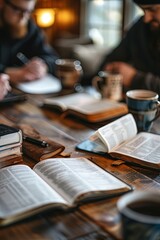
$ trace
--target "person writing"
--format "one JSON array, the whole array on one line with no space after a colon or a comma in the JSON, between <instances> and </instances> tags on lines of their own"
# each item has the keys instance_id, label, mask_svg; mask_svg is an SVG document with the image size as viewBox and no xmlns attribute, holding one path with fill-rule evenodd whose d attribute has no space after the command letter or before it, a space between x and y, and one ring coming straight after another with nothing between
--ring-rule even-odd
<instances>
[{"instance_id":1,"label":"person writing","mask_svg":"<svg viewBox=\"0 0 160 240\"><path fill-rule=\"evenodd\" d=\"M0 3L0 67L0 71L9 74L11 84L16 84L20 82L28 81L32 81L42 77L48 72L54 75L55 73L55 61L58 57L54 49L46 43L44 34L42 32L36 25L31 18L31 14L33 11L37 0L1 0ZM25 55L25 60L17 57L18 53Z\"/></svg>"},{"instance_id":2,"label":"person writing","mask_svg":"<svg viewBox=\"0 0 160 240\"><path fill-rule=\"evenodd\" d=\"M1 101L8 92L9 91L11 90L11 87L9 83L9 76L6 74L0 74L0 99Z\"/></svg>"},{"instance_id":3,"label":"person writing","mask_svg":"<svg viewBox=\"0 0 160 240\"><path fill-rule=\"evenodd\" d=\"M101 64L98 71L103 70L120 73L123 77L124 92L130 89L146 89L155 91L160 94L160 0L133 0L144 12L144 16L140 17L134 24L128 31L125 36L120 43L111 53L106 56L104 60Z\"/></svg>"}]
</instances>

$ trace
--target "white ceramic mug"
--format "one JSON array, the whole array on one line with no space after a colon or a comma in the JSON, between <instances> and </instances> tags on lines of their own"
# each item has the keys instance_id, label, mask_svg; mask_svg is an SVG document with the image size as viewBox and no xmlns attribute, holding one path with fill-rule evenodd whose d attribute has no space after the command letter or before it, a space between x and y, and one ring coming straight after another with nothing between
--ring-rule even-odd
<instances>
[{"instance_id":1,"label":"white ceramic mug","mask_svg":"<svg viewBox=\"0 0 160 240\"><path fill-rule=\"evenodd\" d=\"M118 202L117 205L120 214L122 226L121 230L122 230L123 239L126 240L159 240L160 238L160 192L144 191L133 191L135 192L128 193L121 197Z\"/></svg>"},{"instance_id":2,"label":"white ceramic mug","mask_svg":"<svg viewBox=\"0 0 160 240\"><path fill-rule=\"evenodd\" d=\"M100 93L102 97L103 98L107 98L109 99L118 101L122 99L122 75L118 73L111 73L103 71L100 71L98 74L98 76L95 76L93 79L92 84Z\"/></svg>"}]
</instances>

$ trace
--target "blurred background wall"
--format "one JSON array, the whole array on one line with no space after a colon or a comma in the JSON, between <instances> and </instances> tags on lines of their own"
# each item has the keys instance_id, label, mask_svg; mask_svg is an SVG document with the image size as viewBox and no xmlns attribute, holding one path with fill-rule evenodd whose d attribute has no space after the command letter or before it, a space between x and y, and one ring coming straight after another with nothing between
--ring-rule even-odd
<instances>
[{"instance_id":1,"label":"blurred background wall","mask_svg":"<svg viewBox=\"0 0 160 240\"><path fill-rule=\"evenodd\" d=\"M48 42L57 50L61 57L68 58L79 58L84 66L84 69L95 68L105 53L118 44L126 30L138 16L142 14L141 10L130 0L55 0L37 0L37 4L33 16L37 24L42 28L46 35ZM95 65L91 66L86 64L92 59L94 59Z\"/></svg>"}]
</instances>

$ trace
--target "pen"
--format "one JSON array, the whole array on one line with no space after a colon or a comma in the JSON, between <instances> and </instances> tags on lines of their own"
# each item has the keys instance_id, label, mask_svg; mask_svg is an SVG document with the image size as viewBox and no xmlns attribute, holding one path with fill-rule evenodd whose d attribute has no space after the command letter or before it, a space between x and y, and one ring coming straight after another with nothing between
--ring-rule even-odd
<instances>
[{"instance_id":1,"label":"pen","mask_svg":"<svg viewBox=\"0 0 160 240\"><path fill-rule=\"evenodd\" d=\"M23 140L37 145L43 147L47 147L48 145L48 143L46 141L42 140L38 140L34 138L26 136L23 136Z\"/></svg>"},{"instance_id":2,"label":"pen","mask_svg":"<svg viewBox=\"0 0 160 240\"><path fill-rule=\"evenodd\" d=\"M26 64L29 60L23 53L19 52L20 53L16 53L18 54L16 55L19 60L24 64Z\"/></svg>"}]
</instances>

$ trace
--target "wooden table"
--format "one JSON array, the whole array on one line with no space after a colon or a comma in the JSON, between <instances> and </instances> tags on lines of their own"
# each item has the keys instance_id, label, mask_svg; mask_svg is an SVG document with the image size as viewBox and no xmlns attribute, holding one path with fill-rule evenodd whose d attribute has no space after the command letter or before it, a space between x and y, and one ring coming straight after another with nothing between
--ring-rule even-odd
<instances>
[{"instance_id":1,"label":"wooden table","mask_svg":"<svg viewBox=\"0 0 160 240\"><path fill-rule=\"evenodd\" d=\"M28 124L44 135L52 139L65 145L65 154L74 157L83 156L89 158L94 162L137 189L142 189L147 191L151 189L156 191L160 191L160 177L158 171L122 164L118 166L114 166L114 160L109 158L83 152L74 151L76 144L88 138L100 125L98 124L88 124L76 119L69 117L64 117L64 115L50 110L39 107L42 99L47 96L39 96L29 95L27 101L9 106L1 107L0 116L0 122L11 124L15 123L18 124L24 123ZM116 205L118 197L113 198L86 204L71 212L65 212L61 211L46 213L36 216L4 228L0 228L0 239L5 240L43 240L48 240L52 239L59 240L71 239L82 240L97 240L105 239L111 240L116 239L121 240L121 225ZM37 163L23 155L25 163L32 167ZM154 125L153 131L158 130L159 123L158 119Z\"/></svg>"}]
</instances>

